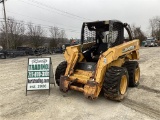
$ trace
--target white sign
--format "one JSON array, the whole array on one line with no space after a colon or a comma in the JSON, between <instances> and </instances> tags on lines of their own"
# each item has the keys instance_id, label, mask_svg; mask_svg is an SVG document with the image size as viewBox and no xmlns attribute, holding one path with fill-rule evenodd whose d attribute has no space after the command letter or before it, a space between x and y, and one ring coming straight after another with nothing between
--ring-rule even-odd
<instances>
[{"instance_id":1,"label":"white sign","mask_svg":"<svg viewBox=\"0 0 160 120\"><path fill-rule=\"evenodd\" d=\"M27 82L27 90L41 90L50 89L50 63L51 61L50 60L52 59L48 58L29 58L28 61L28 67Z\"/></svg>"}]
</instances>

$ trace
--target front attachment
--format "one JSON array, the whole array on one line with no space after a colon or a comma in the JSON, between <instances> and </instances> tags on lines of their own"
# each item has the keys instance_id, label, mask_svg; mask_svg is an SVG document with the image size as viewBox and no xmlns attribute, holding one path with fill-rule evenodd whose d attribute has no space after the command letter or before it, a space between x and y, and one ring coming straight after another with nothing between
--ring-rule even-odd
<instances>
[{"instance_id":1,"label":"front attachment","mask_svg":"<svg viewBox=\"0 0 160 120\"><path fill-rule=\"evenodd\" d=\"M93 99L97 98L96 94L98 89L98 85L95 81L91 80L88 80L87 84L84 86L84 94L86 98Z\"/></svg>"},{"instance_id":2,"label":"front attachment","mask_svg":"<svg viewBox=\"0 0 160 120\"><path fill-rule=\"evenodd\" d=\"M61 91L66 93L67 92L68 92L69 87L68 89L69 84L68 77L67 76L63 76L63 74L60 78L60 87L59 87Z\"/></svg>"},{"instance_id":3,"label":"front attachment","mask_svg":"<svg viewBox=\"0 0 160 120\"><path fill-rule=\"evenodd\" d=\"M60 81L60 91L65 92L65 93L68 92L69 88L70 90L74 90L78 91L83 92L86 98L92 99L92 100L97 98L98 84L99 83L97 83L93 80L92 79L87 81L87 83L85 84L80 83L78 79L72 80L67 76L61 76Z\"/></svg>"}]
</instances>

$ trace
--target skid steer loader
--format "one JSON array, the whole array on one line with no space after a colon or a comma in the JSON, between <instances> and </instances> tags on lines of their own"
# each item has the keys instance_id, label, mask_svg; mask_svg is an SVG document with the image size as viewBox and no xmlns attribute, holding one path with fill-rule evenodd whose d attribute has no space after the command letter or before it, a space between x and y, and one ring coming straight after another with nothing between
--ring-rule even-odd
<instances>
[{"instance_id":1,"label":"skid steer loader","mask_svg":"<svg viewBox=\"0 0 160 120\"><path fill-rule=\"evenodd\" d=\"M127 23L123 23L117 20L109 20L105 21L87 22L83 23L81 33L81 44L67 47L65 51L64 56L66 61L61 62L56 69L55 76L56 82L62 92L68 92L68 90L74 90L78 91L83 92L85 97L92 99L96 99L101 92L103 92L105 97L109 98L109 99L121 101L126 94L127 88L129 86L133 87L139 85L140 71L139 65L137 61L135 61L139 59L139 40L137 39L133 40L129 25ZM125 29L129 37L128 40L124 39L124 31Z\"/></svg>"}]
</instances>

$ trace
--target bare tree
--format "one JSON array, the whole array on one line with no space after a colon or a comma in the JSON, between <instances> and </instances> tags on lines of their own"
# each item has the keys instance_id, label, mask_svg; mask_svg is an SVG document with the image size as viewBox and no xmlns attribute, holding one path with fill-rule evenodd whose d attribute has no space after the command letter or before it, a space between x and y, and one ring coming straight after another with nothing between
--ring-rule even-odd
<instances>
[{"instance_id":1,"label":"bare tree","mask_svg":"<svg viewBox=\"0 0 160 120\"><path fill-rule=\"evenodd\" d=\"M30 42L33 47L37 48L43 45L45 40L45 33L41 26L39 25L40 26L36 26L31 23L29 23L28 26L28 35L30 38Z\"/></svg>"},{"instance_id":2,"label":"bare tree","mask_svg":"<svg viewBox=\"0 0 160 120\"><path fill-rule=\"evenodd\" d=\"M65 30L59 30L59 28L57 27L52 27L49 29L51 38L50 45L50 47L60 47L65 43L66 43L67 40Z\"/></svg>"},{"instance_id":3,"label":"bare tree","mask_svg":"<svg viewBox=\"0 0 160 120\"><path fill-rule=\"evenodd\" d=\"M6 38L5 34L5 30L4 32L5 28L4 23L1 23L2 28L1 26L0 31L0 45L4 48L2 49L6 49L7 48L6 39L4 38Z\"/></svg>"},{"instance_id":4,"label":"bare tree","mask_svg":"<svg viewBox=\"0 0 160 120\"><path fill-rule=\"evenodd\" d=\"M49 29L51 38L50 45L50 47L57 47L59 35L60 35L58 27L52 27Z\"/></svg>"},{"instance_id":5,"label":"bare tree","mask_svg":"<svg viewBox=\"0 0 160 120\"><path fill-rule=\"evenodd\" d=\"M61 30L59 34L59 38L64 39L66 38L66 35L65 30Z\"/></svg>"},{"instance_id":6,"label":"bare tree","mask_svg":"<svg viewBox=\"0 0 160 120\"><path fill-rule=\"evenodd\" d=\"M140 40L140 46L142 42L143 41L147 38L146 37L144 33L141 29L141 27L137 27L134 25L132 25L131 30L132 28L133 36L133 37Z\"/></svg>"},{"instance_id":7,"label":"bare tree","mask_svg":"<svg viewBox=\"0 0 160 120\"><path fill-rule=\"evenodd\" d=\"M13 18L9 18L7 22L8 36L9 46L10 44L9 48L15 49L18 47L16 46L20 46L24 43L23 41L23 37L25 33L25 29L23 21L19 22L18 22ZM6 44L5 40L4 42L5 37L3 37L5 32L5 25L6 24L2 23L2 29L1 27L2 37L2 42L4 47L6 48L5 42Z\"/></svg>"},{"instance_id":8,"label":"bare tree","mask_svg":"<svg viewBox=\"0 0 160 120\"><path fill-rule=\"evenodd\" d=\"M62 30L59 32L58 45L61 46L67 42L67 40L65 30Z\"/></svg>"},{"instance_id":9,"label":"bare tree","mask_svg":"<svg viewBox=\"0 0 160 120\"><path fill-rule=\"evenodd\" d=\"M153 17L153 18L149 20L151 31L151 36L153 37L157 37L155 38L160 39L160 16L155 16L157 17Z\"/></svg>"},{"instance_id":10,"label":"bare tree","mask_svg":"<svg viewBox=\"0 0 160 120\"><path fill-rule=\"evenodd\" d=\"M11 49L12 48L15 49L19 46L23 45L24 41L23 42L23 37L25 33L25 29L23 21L21 22L17 22L13 19L9 19L8 24L8 33L9 31L8 35Z\"/></svg>"}]
</instances>

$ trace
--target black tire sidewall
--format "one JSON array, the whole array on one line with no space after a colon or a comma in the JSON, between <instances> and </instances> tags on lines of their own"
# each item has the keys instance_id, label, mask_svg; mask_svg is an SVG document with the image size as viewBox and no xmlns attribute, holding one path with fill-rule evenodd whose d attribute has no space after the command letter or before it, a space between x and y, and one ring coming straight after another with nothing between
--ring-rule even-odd
<instances>
[{"instance_id":1,"label":"black tire sidewall","mask_svg":"<svg viewBox=\"0 0 160 120\"><path fill-rule=\"evenodd\" d=\"M135 87L139 85L139 80L138 80L138 82L135 81L135 73L137 68L139 68L140 71L140 68L139 68L139 63L137 61L128 61L123 65L123 67L127 68L128 74L129 75L129 87ZM140 79L140 75L139 75L139 79ZM140 73L139 73L140 74Z\"/></svg>"},{"instance_id":2,"label":"black tire sidewall","mask_svg":"<svg viewBox=\"0 0 160 120\"><path fill-rule=\"evenodd\" d=\"M132 84L131 86L135 86L135 87L139 85L139 79L137 83L135 80L135 73L137 68L139 68L140 70L138 63L136 61L135 64L134 68L133 77L132 75L133 79L132 82L131 80Z\"/></svg>"},{"instance_id":3,"label":"black tire sidewall","mask_svg":"<svg viewBox=\"0 0 160 120\"><path fill-rule=\"evenodd\" d=\"M57 67L55 73L55 77L56 83L59 87L60 81L61 74L62 75L66 74L65 73L65 71L67 67L67 62L65 61L61 62Z\"/></svg>"},{"instance_id":4,"label":"black tire sidewall","mask_svg":"<svg viewBox=\"0 0 160 120\"><path fill-rule=\"evenodd\" d=\"M129 80L129 78L128 73L126 68L122 67L119 67L113 66L111 67L110 67L106 73L104 80L103 86L103 90L105 97L106 97L113 100L120 101L123 99L126 94L128 86ZM124 75L127 77L127 81L126 90L124 94L121 94L120 90L120 86L123 74ZM111 91L110 89L111 87Z\"/></svg>"}]
</instances>

